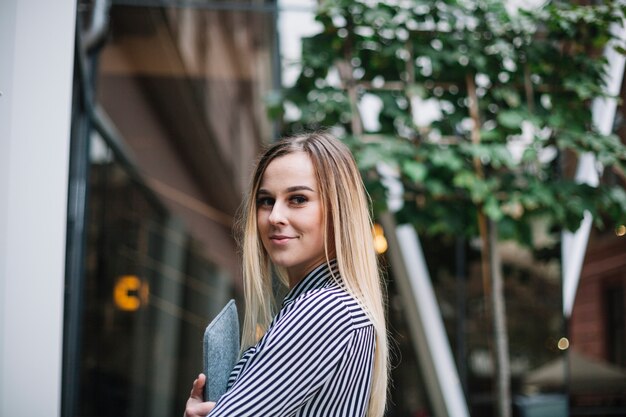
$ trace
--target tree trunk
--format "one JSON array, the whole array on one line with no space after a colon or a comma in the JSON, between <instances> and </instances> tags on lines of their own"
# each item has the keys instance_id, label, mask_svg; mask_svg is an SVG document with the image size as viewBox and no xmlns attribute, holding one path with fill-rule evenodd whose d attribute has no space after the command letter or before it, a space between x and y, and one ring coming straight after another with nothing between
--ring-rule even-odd
<instances>
[{"instance_id":1,"label":"tree trunk","mask_svg":"<svg viewBox=\"0 0 626 417\"><path fill-rule=\"evenodd\" d=\"M504 285L502 274L502 268L498 246L498 231L497 224L494 220L489 220L489 247L491 278L491 306L494 341L494 359L496 402L497 415L500 417L511 417L510 365L507 330Z\"/></svg>"},{"instance_id":2,"label":"tree trunk","mask_svg":"<svg viewBox=\"0 0 626 417\"><path fill-rule=\"evenodd\" d=\"M498 247L497 248L498 236L497 223L487 218L483 211L481 206L478 211L478 222L482 245L482 267L483 285L485 296L485 311L487 318L492 320L493 342L490 346L494 365L494 380L497 417L511 417L510 366L506 320L502 271ZM471 139L473 144L481 143L480 126L480 117L474 74L468 73L466 77L466 82L468 93L470 115L474 123L471 132ZM483 167L480 161L476 156L473 161L476 174L480 179L484 177Z\"/></svg>"}]
</instances>

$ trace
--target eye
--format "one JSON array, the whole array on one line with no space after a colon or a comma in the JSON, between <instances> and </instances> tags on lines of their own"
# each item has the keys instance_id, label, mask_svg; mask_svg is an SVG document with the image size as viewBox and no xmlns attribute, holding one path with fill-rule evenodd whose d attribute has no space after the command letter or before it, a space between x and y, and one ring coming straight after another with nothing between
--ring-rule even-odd
<instances>
[{"instance_id":1,"label":"eye","mask_svg":"<svg viewBox=\"0 0 626 417\"><path fill-rule=\"evenodd\" d=\"M270 197L262 196L264 197L258 197L256 201L257 207L269 207L273 206L274 202L274 199Z\"/></svg>"},{"instance_id":2,"label":"eye","mask_svg":"<svg viewBox=\"0 0 626 417\"><path fill-rule=\"evenodd\" d=\"M301 195L295 195L290 198L290 200L293 204L300 205L305 204L308 200L305 196Z\"/></svg>"}]
</instances>

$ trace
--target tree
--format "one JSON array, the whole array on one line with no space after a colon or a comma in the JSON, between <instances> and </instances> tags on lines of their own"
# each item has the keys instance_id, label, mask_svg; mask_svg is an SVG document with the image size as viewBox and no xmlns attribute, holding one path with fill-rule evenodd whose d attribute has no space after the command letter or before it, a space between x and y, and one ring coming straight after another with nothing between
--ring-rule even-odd
<instances>
[{"instance_id":1,"label":"tree","mask_svg":"<svg viewBox=\"0 0 626 417\"><path fill-rule=\"evenodd\" d=\"M591 213L597 225L624 223L626 210L625 175L626 149L617 136L600 134L591 122L590 100L604 96L607 65L601 50L609 41L622 51L624 46L611 36L610 24L623 22L624 8L614 3L586 6L555 2L534 10L508 10L502 2L493 0L435 1L326 0L322 2L315 18L322 24L323 32L303 40L301 72L297 82L270 103L274 116L283 116L286 133L332 125L352 147L378 211L385 210L386 191L376 168L381 161L396 169L404 187L405 204L397 216L427 234L480 235L482 242L482 266L485 297L493 322L498 416L510 416L510 388L502 275L496 243L500 239L514 239L532 246L532 224L541 221L547 231L576 230L586 210ZM617 181L596 188L573 181L573 168L579 154L590 151L604 167L617 176ZM361 111L366 101L380 110L376 123L364 126Z\"/></svg>"}]
</instances>

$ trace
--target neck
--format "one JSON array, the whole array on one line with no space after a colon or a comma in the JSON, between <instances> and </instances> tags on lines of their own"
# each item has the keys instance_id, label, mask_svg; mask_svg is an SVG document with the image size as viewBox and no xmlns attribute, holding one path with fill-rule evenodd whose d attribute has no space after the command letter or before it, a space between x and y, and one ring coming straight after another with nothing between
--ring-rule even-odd
<instances>
[{"instance_id":1,"label":"neck","mask_svg":"<svg viewBox=\"0 0 626 417\"><path fill-rule=\"evenodd\" d=\"M306 265L295 266L286 270L289 284L289 289L293 289L297 284L301 282L303 278L320 265L327 262L325 258L313 261Z\"/></svg>"}]
</instances>

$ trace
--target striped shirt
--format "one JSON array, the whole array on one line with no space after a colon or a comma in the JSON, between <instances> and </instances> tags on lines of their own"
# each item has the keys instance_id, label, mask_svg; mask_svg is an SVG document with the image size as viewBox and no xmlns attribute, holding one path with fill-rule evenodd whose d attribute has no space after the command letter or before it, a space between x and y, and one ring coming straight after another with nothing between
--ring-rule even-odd
<instances>
[{"instance_id":1,"label":"striped shirt","mask_svg":"<svg viewBox=\"0 0 626 417\"><path fill-rule=\"evenodd\" d=\"M273 320L266 333L257 344L246 351L231 373L228 388L208 417L280 417L284 416L331 417L362 417L366 415L370 393L375 343L375 332L371 322L357 302L333 278L328 265L324 263L308 274L285 297L280 311ZM338 274L336 260L330 263L334 273Z\"/></svg>"}]
</instances>

